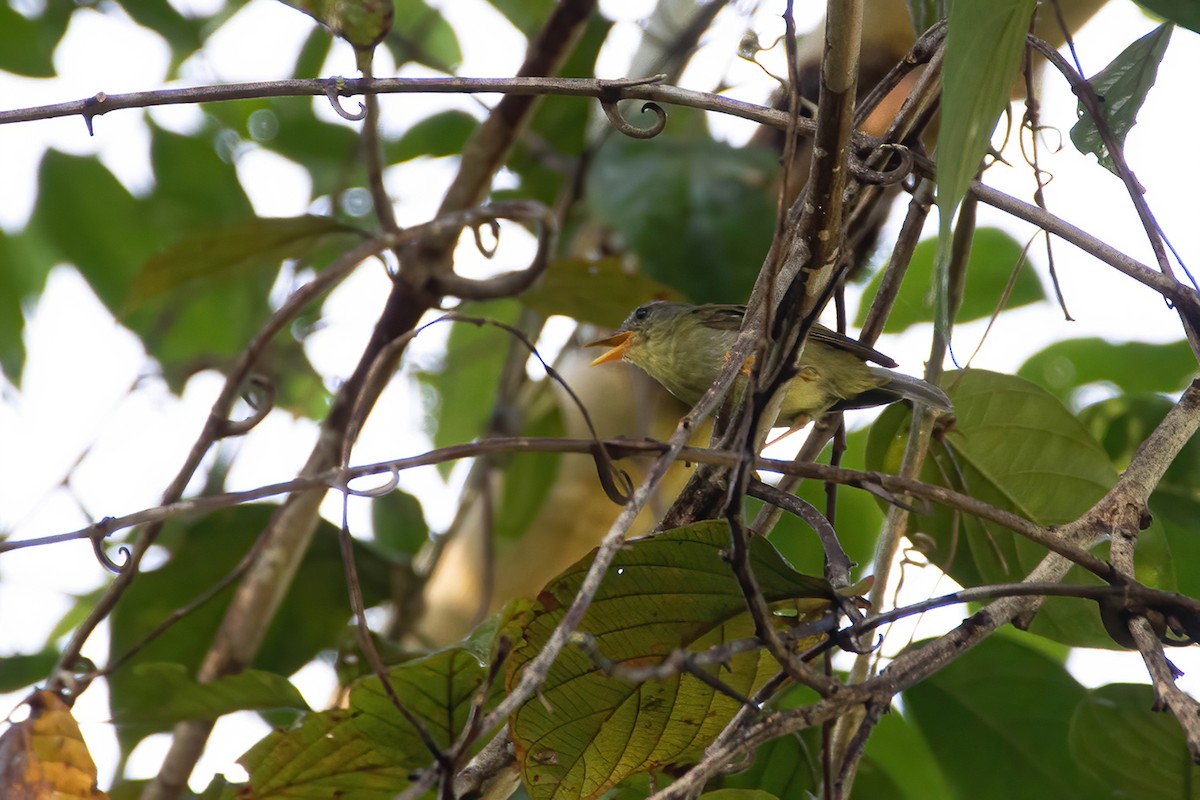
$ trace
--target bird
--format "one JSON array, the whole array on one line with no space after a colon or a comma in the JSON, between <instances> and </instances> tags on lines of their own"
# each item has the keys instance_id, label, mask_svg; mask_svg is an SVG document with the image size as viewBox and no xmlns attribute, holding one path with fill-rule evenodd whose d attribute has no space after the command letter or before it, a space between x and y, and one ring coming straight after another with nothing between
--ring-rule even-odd
<instances>
[{"instance_id":1,"label":"bird","mask_svg":"<svg viewBox=\"0 0 1200 800\"><path fill-rule=\"evenodd\" d=\"M655 300L639 306L632 311L613 335L590 343L587 347L604 346L611 348L591 362L593 366L622 359L633 363L684 403L694 405L709 388L725 365L747 311L745 305L721 304L690 304ZM942 390L926 381L891 370L898 365L893 359L852 338L815 323L810 332L795 374L788 384L776 422L797 430L826 412L885 405L902 400L919 401L941 412L953 411L952 403Z\"/></svg>"}]
</instances>

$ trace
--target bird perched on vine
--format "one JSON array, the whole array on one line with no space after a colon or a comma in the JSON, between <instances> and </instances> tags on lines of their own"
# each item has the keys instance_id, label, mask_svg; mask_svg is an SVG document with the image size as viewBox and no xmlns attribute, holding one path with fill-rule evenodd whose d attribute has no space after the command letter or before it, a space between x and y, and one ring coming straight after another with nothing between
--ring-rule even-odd
<instances>
[{"instance_id":1,"label":"bird perched on vine","mask_svg":"<svg viewBox=\"0 0 1200 800\"><path fill-rule=\"evenodd\" d=\"M693 406L712 384L726 362L738 334L745 312L745 306L718 304L693 305L653 300L634 309L613 335L587 345L611 348L593 361L593 366L622 358L639 367L682 401ZM826 412L883 405L902 400L919 401L941 411L952 411L952 403L941 389L923 380L890 370L899 365L889 357L860 342L816 324L810 332L793 379L788 383L777 422L798 429Z\"/></svg>"}]
</instances>

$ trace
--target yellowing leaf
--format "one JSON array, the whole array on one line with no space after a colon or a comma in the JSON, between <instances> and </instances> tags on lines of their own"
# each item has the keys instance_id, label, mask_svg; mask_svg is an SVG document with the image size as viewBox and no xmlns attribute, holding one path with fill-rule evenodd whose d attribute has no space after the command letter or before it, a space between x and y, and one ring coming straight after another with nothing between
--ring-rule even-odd
<instances>
[{"instance_id":1,"label":"yellowing leaf","mask_svg":"<svg viewBox=\"0 0 1200 800\"><path fill-rule=\"evenodd\" d=\"M26 700L32 711L29 718L14 725L0 737L0 786L6 800L104 800L108 796L97 789L95 765L68 706L54 693L39 689Z\"/></svg>"}]
</instances>

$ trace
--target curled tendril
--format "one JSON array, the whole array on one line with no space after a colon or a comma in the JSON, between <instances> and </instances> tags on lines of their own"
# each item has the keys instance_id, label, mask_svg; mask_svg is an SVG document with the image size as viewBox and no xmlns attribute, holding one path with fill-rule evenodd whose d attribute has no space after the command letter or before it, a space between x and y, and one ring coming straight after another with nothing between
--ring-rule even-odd
<instances>
[{"instance_id":1,"label":"curled tendril","mask_svg":"<svg viewBox=\"0 0 1200 800\"><path fill-rule=\"evenodd\" d=\"M905 179L912 171L914 164L914 157L910 149L902 145L893 143L885 143L879 145L871 154L891 153L900 156L900 162L896 167L883 170L875 170L870 168L862 161L855 159L851 160L851 171L855 178L865 183L886 186L896 185Z\"/></svg>"},{"instance_id":2,"label":"curled tendril","mask_svg":"<svg viewBox=\"0 0 1200 800\"><path fill-rule=\"evenodd\" d=\"M616 100L601 99L600 102L603 110L610 123L617 130L623 134L635 139L650 139L660 134L665 128L667 120L667 115L664 109L656 103L649 101L642 105L641 114L650 111L656 115L656 122L648 128L635 127L624 118L619 110Z\"/></svg>"},{"instance_id":3,"label":"curled tendril","mask_svg":"<svg viewBox=\"0 0 1200 800\"><path fill-rule=\"evenodd\" d=\"M366 118L367 113L365 104L360 101L358 102L359 108L358 112L352 112L348 111L341 105L341 101L339 93L343 83L339 77L331 80L325 88L325 94L335 112L341 117L349 121L360 121Z\"/></svg>"},{"instance_id":4,"label":"curled tendril","mask_svg":"<svg viewBox=\"0 0 1200 800\"><path fill-rule=\"evenodd\" d=\"M399 481L399 469L394 466L390 470L390 475L388 481L383 485L366 489L356 489L349 486L349 481L343 479L339 481L339 485L335 487L349 495L353 496L373 498L384 496L397 488Z\"/></svg>"},{"instance_id":5,"label":"curled tendril","mask_svg":"<svg viewBox=\"0 0 1200 800\"><path fill-rule=\"evenodd\" d=\"M275 395L275 388L269 379L261 375L253 375L248 379L246 390L243 394L243 398L251 408L253 413L244 419L238 420L224 420L218 434L218 438L240 435L247 433L259 424L274 407Z\"/></svg>"},{"instance_id":6,"label":"curled tendril","mask_svg":"<svg viewBox=\"0 0 1200 800\"><path fill-rule=\"evenodd\" d=\"M500 226L498 220L493 218L479 223L473 226L472 229L476 246L479 251L485 258L490 259L494 257L498 249L500 233ZM493 235L493 243L489 248L484 242L482 236L482 228L486 225Z\"/></svg>"},{"instance_id":7,"label":"curled tendril","mask_svg":"<svg viewBox=\"0 0 1200 800\"><path fill-rule=\"evenodd\" d=\"M119 564L109 556L104 547L104 541L110 532L109 527L114 518L106 516L93 526L93 531L89 537L92 545L95 556L104 568L118 575L124 572L132 563L132 553L128 547L122 546L118 548L118 553L123 557L123 563Z\"/></svg>"}]
</instances>

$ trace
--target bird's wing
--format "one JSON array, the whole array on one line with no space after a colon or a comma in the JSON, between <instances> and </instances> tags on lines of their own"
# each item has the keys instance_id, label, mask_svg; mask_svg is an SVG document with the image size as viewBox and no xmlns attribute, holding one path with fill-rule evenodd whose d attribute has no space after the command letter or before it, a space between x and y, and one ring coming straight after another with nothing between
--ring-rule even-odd
<instances>
[{"instance_id":1,"label":"bird's wing","mask_svg":"<svg viewBox=\"0 0 1200 800\"><path fill-rule=\"evenodd\" d=\"M709 305L696 307L696 311L700 316L700 322L707 327L720 330L736 331L740 329L745 313L746 307L742 305L724 304L713 304Z\"/></svg>"},{"instance_id":2,"label":"bird's wing","mask_svg":"<svg viewBox=\"0 0 1200 800\"><path fill-rule=\"evenodd\" d=\"M819 325L814 325L808 336L813 339L829 346L849 353L863 360L891 368L897 367L898 363L886 355L854 339Z\"/></svg>"}]
</instances>

